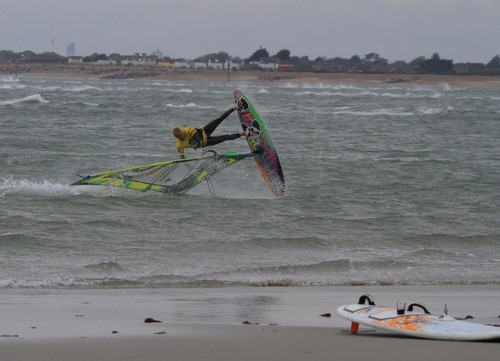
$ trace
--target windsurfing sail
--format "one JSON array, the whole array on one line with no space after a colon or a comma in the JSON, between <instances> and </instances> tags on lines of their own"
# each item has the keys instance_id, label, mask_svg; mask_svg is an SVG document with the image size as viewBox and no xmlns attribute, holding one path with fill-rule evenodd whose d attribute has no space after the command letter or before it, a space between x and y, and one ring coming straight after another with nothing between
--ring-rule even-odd
<instances>
[{"instance_id":1,"label":"windsurfing sail","mask_svg":"<svg viewBox=\"0 0 500 361\"><path fill-rule=\"evenodd\" d=\"M212 151L212 154L198 157L173 160L165 162L146 165L88 175L71 185L94 185L120 187L142 192L153 191L164 193L182 193L186 192L218 172L232 165L249 156L253 156L253 153L234 153L218 154Z\"/></svg>"}]
</instances>

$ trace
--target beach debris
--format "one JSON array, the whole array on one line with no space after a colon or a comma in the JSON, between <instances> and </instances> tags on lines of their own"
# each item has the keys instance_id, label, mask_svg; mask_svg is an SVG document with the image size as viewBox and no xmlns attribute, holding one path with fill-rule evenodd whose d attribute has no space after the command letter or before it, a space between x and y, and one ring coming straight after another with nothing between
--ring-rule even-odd
<instances>
[{"instance_id":1,"label":"beach debris","mask_svg":"<svg viewBox=\"0 0 500 361\"><path fill-rule=\"evenodd\" d=\"M464 317L455 317L455 319L459 320L463 320L474 319L474 316L470 315L468 315Z\"/></svg>"},{"instance_id":2,"label":"beach debris","mask_svg":"<svg viewBox=\"0 0 500 361\"><path fill-rule=\"evenodd\" d=\"M257 325L260 323L253 323L247 320L248 321L244 321L243 324L248 325Z\"/></svg>"},{"instance_id":3,"label":"beach debris","mask_svg":"<svg viewBox=\"0 0 500 361\"><path fill-rule=\"evenodd\" d=\"M160 331L153 334L158 335L162 335L167 333L164 331Z\"/></svg>"},{"instance_id":4,"label":"beach debris","mask_svg":"<svg viewBox=\"0 0 500 361\"><path fill-rule=\"evenodd\" d=\"M156 320L153 318L149 317L145 319L144 322L147 323L162 323L162 321Z\"/></svg>"},{"instance_id":5,"label":"beach debris","mask_svg":"<svg viewBox=\"0 0 500 361\"><path fill-rule=\"evenodd\" d=\"M325 313L320 315L322 317L330 318L331 316L331 314L329 313Z\"/></svg>"},{"instance_id":6,"label":"beach debris","mask_svg":"<svg viewBox=\"0 0 500 361\"><path fill-rule=\"evenodd\" d=\"M118 331L114 330L113 332L112 330L112 334L118 334Z\"/></svg>"},{"instance_id":7,"label":"beach debris","mask_svg":"<svg viewBox=\"0 0 500 361\"><path fill-rule=\"evenodd\" d=\"M0 337L20 337L16 334L14 335L0 335Z\"/></svg>"}]
</instances>

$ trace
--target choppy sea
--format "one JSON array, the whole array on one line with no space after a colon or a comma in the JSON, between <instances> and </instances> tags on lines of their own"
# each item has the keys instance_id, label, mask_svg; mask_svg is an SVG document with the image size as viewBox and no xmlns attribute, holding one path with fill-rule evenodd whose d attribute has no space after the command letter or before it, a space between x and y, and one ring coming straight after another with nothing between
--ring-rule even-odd
<instances>
[{"instance_id":1,"label":"choppy sea","mask_svg":"<svg viewBox=\"0 0 500 361\"><path fill-rule=\"evenodd\" d=\"M447 83L426 86L409 83L364 85L356 84L298 84L282 82L239 83L181 82L150 80L113 80L0 76L0 288L45 288L301 286L500 284L500 88L451 87ZM286 182L286 196L276 200L268 190L252 159L245 160L211 178L215 191L213 195L205 182L184 195L167 195L93 186L70 186L79 175L169 160L177 157L171 128L180 125L202 126L233 105L232 90L244 89L254 100L271 133L282 164ZM249 150L243 138L214 147L219 152ZM216 131L223 133L241 129L235 112Z\"/></svg>"}]
</instances>

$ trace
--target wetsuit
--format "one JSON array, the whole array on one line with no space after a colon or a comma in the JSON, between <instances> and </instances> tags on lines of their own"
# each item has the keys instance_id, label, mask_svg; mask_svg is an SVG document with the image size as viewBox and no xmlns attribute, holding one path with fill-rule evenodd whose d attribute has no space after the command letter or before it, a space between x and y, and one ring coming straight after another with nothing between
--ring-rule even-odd
<instances>
[{"instance_id":1,"label":"wetsuit","mask_svg":"<svg viewBox=\"0 0 500 361\"><path fill-rule=\"evenodd\" d=\"M202 128L198 128L186 127L181 129L185 135L185 140L176 139L176 147L180 157L185 158L184 151L185 148L191 148L196 149L200 147L212 146L228 140L233 140L242 137L240 133L229 134L217 136L211 136L214 130L219 126L221 122L229 116L235 109L231 108L225 112L219 117L210 122Z\"/></svg>"}]
</instances>

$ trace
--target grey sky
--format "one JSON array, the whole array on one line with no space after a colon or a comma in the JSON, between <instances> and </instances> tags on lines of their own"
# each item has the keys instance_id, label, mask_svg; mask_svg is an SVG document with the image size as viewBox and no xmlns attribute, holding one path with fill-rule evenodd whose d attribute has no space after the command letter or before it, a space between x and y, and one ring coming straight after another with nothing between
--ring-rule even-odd
<instances>
[{"instance_id":1,"label":"grey sky","mask_svg":"<svg viewBox=\"0 0 500 361\"><path fill-rule=\"evenodd\" d=\"M487 62L500 52L500 0L224 0L0 0L0 49L17 51L30 50L40 52L53 50L52 37L56 36L56 51L65 56L67 43L76 42L77 54L112 53L131 54L137 52L150 53L158 48L165 56L191 58L210 53L224 51L233 56L248 57L262 45L272 55L283 49L289 49L292 55L307 56L312 60L319 56L334 57L363 56L374 51L390 61L403 60L410 61L419 56L431 57L437 51L442 58L452 59L456 62Z\"/></svg>"}]
</instances>

